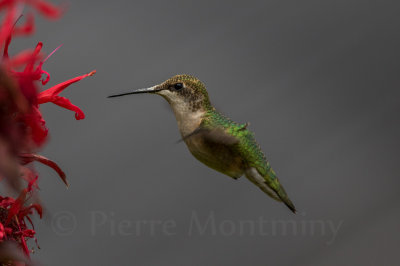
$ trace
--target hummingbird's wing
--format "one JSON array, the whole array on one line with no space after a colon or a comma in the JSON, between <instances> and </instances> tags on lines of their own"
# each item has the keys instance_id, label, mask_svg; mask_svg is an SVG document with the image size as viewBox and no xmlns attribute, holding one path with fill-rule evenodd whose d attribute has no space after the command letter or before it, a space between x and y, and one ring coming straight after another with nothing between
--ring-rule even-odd
<instances>
[{"instance_id":1,"label":"hummingbird's wing","mask_svg":"<svg viewBox=\"0 0 400 266\"><path fill-rule=\"evenodd\" d=\"M197 159L211 168L231 177L235 179L240 178L244 173L243 162L242 158L235 147L239 142L239 139L229 134L226 129L219 125L213 126L205 125L203 122L199 127L189 134L182 137L191 152Z\"/></svg>"},{"instance_id":2,"label":"hummingbird's wing","mask_svg":"<svg viewBox=\"0 0 400 266\"><path fill-rule=\"evenodd\" d=\"M239 139L227 133L225 129L220 127L212 128L207 128L201 125L191 133L183 137L180 141L184 141L195 136L200 136L207 140L224 145L226 145L230 146L239 143Z\"/></svg>"}]
</instances>

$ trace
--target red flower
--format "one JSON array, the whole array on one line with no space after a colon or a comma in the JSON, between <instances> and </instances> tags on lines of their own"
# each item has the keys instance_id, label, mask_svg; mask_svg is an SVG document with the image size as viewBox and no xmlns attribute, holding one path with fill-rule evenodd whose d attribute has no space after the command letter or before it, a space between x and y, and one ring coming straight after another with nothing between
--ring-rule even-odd
<instances>
[{"instance_id":1,"label":"red flower","mask_svg":"<svg viewBox=\"0 0 400 266\"><path fill-rule=\"evenodd\" d=\"M22 191L17 199L15 199L8 197L0 197L0 242L7 240L8 241L12 240L20 244L27 257L29 257L29 250L26 243L26 238L34 238L35 233L30 215L32 215L34 209L39 215L41 219L42 215L42 207L38 204L31 204L27 206L25 205L28 199L29 199L29 195L32 191L32 183L37 180L33 180L28 186L29 187ZM31 225L33 229L29 229L27 225L27 220Z\"/></svg>"},{"instance_id":2,"label":"red flower","mask_svg":"<svg viewBox=\"0 0 400 266\"><path fill-rule=\"evenodd\" d=\"M38 187L37 183L38 177L37 173L28 165L36 161L53 168L67 186L66 175L56 163L46 157L36 154L37 150L47 141L48 130L39 108L40 104L50 102L69 110L74 111L76 120L84 119L85 115L79 107L73 104L66 98L58 95L68 86L96 73L95 71L71 79L40 92L40 86L47 84L51 75L42 68L45 62L58 48L43 60L42 49L43 45L40 41L33 50L26 50L12 56L9 55L9 47L14 36L31 34L34 30L34 18L32 12L28 13L25 22L21 25L17 25L19 7L27 5L48 18L55 19L61 16L64 10L42 0L0 0L0 12L4 11L3 19L0 23L0 49L4 49L0 64L0 180L5 179L12 187L20 192L17 199L0 196L0 253L11 255L12 245L4 245L10 240L15 241L28 258L30 252L26 243L26 239L35 238L35 233L30 216L35 212L42 218L42 206L34 201L33 194ZM7 257L5 263L0 255L0 264L4 263L8 264L13 261ZM14 262L26 260L22 257L14 256ZM27 181L27 187L21 190L23 180ZM28 229L27 221L31 225Z\"/></svg>"},{"instance_id":3,"label":"red flower","mask_svg":"<svg viewBox=\"0 0 400 266\"><path fill-rule=\"evenodd\" d=\"M40 54L43 44L39 42L34 50L30 55L18 60L24 62L26 63L24 70L19 72L13 69L8 64L8 69L12 75L16 78L25 96L31 104L32 108L31 112L29 114L25 114L22 118L31 129L33 142L37 145L42 145L46 139L48 131L45 126L45 122L38 108L38 105L49 102L53 103L69 110L75 111L75 118L78 120L83 119L85 116L83 112L80 108L73 104L65 97L58 96L62 91L70 85L96 73L96 71L93 71L87 74L79 76L56 85L38 94L36 82L40 80L43 85L47 84L50 78L50 74L42 69L44 63L58 48L49 55L45 60L38 62L35 68L35 63L40 56ZM4 59L8 60L6 64L13 60L9 58L7 51L9 42L5 47L4 55ZM43 73L47 77L43 80L42 78ZM18 61L14 58L14 62Z\"/></svg>"}]
</instances>

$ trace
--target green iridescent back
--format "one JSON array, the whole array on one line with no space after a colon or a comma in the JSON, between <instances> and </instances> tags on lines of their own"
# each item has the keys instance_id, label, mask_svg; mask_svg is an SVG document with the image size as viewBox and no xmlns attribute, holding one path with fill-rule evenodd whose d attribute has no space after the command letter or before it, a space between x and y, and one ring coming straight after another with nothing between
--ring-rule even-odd
<instances>
[{"instance_id":1,"label":"green iridescent back","mask_svg":"<svg viewBox=\"0 0 400 266\"><path fill-rule=\"evenodd\" d=\"M253 133L247 129L247 124L239 124L224 116L213 108L207 112L202 123L202 127L206 128L211 129L218 127L225 129L226 133L236 138L237 138L238 142L232 145L232 149L239 154L244 159L244 164L248 167L253 167L257 169L259 173L263 176L267 175L275 177L275 175L270 166L270 165L261 149L256 141Z\"/></svg>"}]
</instances>

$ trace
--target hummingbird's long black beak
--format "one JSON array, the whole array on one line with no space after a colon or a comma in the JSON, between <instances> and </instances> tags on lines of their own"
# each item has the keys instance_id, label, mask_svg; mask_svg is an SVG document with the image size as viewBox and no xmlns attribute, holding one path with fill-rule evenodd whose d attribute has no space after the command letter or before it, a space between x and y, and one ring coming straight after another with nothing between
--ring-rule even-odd
<instances>
[{"instance_id":1,"label":"hummingbird's long black beak","mask_svg":"<svg viewBox=\"0 0 400 266\"><path fill-rule=\"evenodd\" d=\"M158 86L154 86L149 88L140 89L130 92L123 93L119 94L111 95L106 98L109 98L118 97L132 94L149 93L153 93L157 92L161 90Z\"/></svg>"}]
</instances>

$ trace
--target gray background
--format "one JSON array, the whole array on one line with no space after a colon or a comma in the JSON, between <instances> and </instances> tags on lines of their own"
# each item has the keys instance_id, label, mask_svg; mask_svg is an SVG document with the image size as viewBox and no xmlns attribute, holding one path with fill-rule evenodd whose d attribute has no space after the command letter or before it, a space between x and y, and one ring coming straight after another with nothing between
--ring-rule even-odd
<instances>
[{"instance_id":1,"label":"gray background","mask_svg":"<svg viewBox=\"0 0 400 266\"><path fill-rule=\"evenodd\" d=\"M391 265L398 264L398 249L400 242L399 186L400 82L400 4L396 1L168 1L71 1L69 10L61 20L54 23L38 20L38 33L30 39L19 39L14 44L14 51L43 40L45 52L50 52L60 44L65 44L44 66L52 75L51 85L94 69L98 71L95 77L81 81L63 93L86 112L87 119L76 122L72 113L51 104L41 106L51 134L51 140L42 153L58 162L67 173L71 186L67 191L51 170L39 166L41 195L49 211L43 221L36 220L40 249L33 258L46 265ZM176 145L179 135L174 117L163 98L153 95L140 95L106 100L107 95L156 84L180 72L195 75L206 84L212 101L218 109L238 122L249 122L259 142L299 211L297 215L270 199L244 178L235 181L207 168L193 158L182 143ZM227 234L223 231L188 234L194 212L204 224L208 215L214 215L216 225L236 225L241 221L257 222L260 217L272 223L281 221L299 226L304 222L319 223L314 232L276 231L267 235L237 231ZM174 221L173 236L164 231L130 227L128 236L115 224L158 221ZM106 217L104 225L96 225L92 215ZM332 234L329 224L341 225L336 235Z\"/></svg>"}]
</instances>

